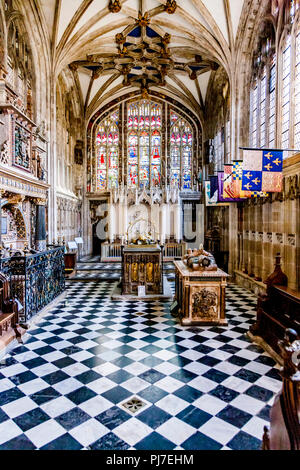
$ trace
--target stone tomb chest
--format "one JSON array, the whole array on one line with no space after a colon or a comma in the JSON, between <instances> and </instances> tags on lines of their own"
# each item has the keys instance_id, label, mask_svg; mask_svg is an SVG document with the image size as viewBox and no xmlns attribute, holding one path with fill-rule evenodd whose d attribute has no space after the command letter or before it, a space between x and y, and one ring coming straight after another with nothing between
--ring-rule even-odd
<instances>
[{"instance_id":1,"label":"stone tomb chest","mask_svg":"<svg viewBox=\"0 0 300 470\"><path fill-rule=\"evenodd\" d=\"M196 271L191 269L182 261L175 261L176 275L176 292L175 296L178 307L178 312L182 325L227 325L225 314L225 296L228 274L218 268L213 271Z\"/></svg>"}]
</instances>

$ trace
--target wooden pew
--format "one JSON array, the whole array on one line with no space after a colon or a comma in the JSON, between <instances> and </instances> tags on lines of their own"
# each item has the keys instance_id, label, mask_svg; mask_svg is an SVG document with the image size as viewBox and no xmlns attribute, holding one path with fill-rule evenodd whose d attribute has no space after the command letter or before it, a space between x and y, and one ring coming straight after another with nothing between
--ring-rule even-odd
<instances>
[{"instance_id":1,"label":"wooden pew","mask_svg":"<svg viewBox=\"0 0 300 470\"><path fill-rule=\"evenodd\" d=\"M267 289L266 294L261 294L258 298L256 322L250 327L249 331L253 336L262 338L271 348L276 354L280 354L279 340L283 340L286 329L290 328L296 331L297 334L300 335L300 292L294 291L288 288L288 281L287 276L281 271L280 256L278 253L276 259L275 270L266 280Z\"/></svg>"},{"instance_id":2,"label":"wooden pew","mask_svg":"<svg viewBox=\"0 0 300 470\"><path fill-rule=\"evenodd\" d=\"M16 301L10 297L10 287L9 282L5 276L0 272L0 337L11 328L13 329L16 335L16 338L21 338L21 334L18 330L18 305Z\"/></svg>"},{"instance_id":3,"label":"wooden pew","mask_svg":"<svg viewBox=\"0 0 300 470\"><path fill-rule=\"evenodd\" d=\"M284 339L279 341L278 345L283 362L283 366L281 373L283 381L280 393L275 397L273 405L270 411L270 430L265 426L262 447L263 450L300 450L300 341L299 337L295 331L291 329L287 329L285 333Z\"/></svg>"}]
</instances>

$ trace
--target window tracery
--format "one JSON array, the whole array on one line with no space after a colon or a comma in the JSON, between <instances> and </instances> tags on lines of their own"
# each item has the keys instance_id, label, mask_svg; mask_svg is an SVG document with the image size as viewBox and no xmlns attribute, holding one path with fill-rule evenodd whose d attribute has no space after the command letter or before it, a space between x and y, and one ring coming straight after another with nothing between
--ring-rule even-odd
<instances>
[{"instance_id":1,"label":"window tracery","mask_svg":"<svg viewBox=\"0 0 300 470\"><path fill-rule=\"evenodd\" d=\"M193 144L193 133L190 125L178 113L171 111L171 128L170 147L171 169L170 181L171 187L181 187L184 189L191 189L191 172L192 166Z\"/></svg>"},{"instance_id":2,"label":"window tracery","mask_svg":"<svg viewBox=\"0 0 300 470\"><path fill-rule=\"evenodd\" d=\"M282 60L282 93L281 97L282 107L282 119L281 140L281 144L283 149L288 148L289 144L289 135L290 113L290 88L291 76L290 78L291 70L291 36L287 35L283 45Z\"/></svg>"},{"instance_id":3,"label":"window tracery","mask_svg":"<svg viewBox=\"0 0 300 470\"><path fill-rule=\"evenodd\" d=\"M160 186L161 178L161 164L162 138L161 134L162 124L162 108L160 104L147 100L143 100L130 104L128 108L128 120L127 124L128 132L128 173L127 184L129 188L147 188Z\"/></svg>"},{"instance_id":4,"label":"window tracery","mask_svg":"<svg viewBox=\"0 0 300 470\"><path fill-rule=\"evenodd\" d=\"M294 143L296 150L300 145L300 30L296 37L296 50L295 73L295 109L294 132Z\"/></svg>"},{"instance_id":5,"label":"window tracery","mask_svg":"<svg viewBox=\"0 0 300 470\"><path fill-rule=\"evenodd\" d=\"M95 192L108 191L115 188L122 184L130 190L135 189L140 189L162 188L166 186L177 187L182 190L189 190L196 189L199 166L203 163L195 158L201 158L201 146L196 154L197 143L201 145L202 134L199 127L183 113L178 112L176 108L161 100L141 98L127 101L123 104L106 112L97 114L95 127L90 123L88 134L92 136L91 154L88 158L87 165L88 173L91 177L88 184L88 192Z\"/></svg>"},{"instance_id":6,"label":"window tracery","mask_svg":"<svg viewBox=\"0 0 300 470\"><path fill-rule=\"evenodd\" d=\"M296 152L300 144L300 0L286 0L282 5L276 0L272 0L271 12L276 22L282 16L283 23L279 32L279 38L275 38L275 33L273 29L262 28L265 37L259 41L256 55L254 57L250 95L250 145L256 148L268 146L270 148L277 146L284 149L294 148ZM279 111L278 123L276 127L276 106ZM291 154L284 152L284 158ZM277 49L274 45L279 44Z\"/></svg>"},{"instance_id":7,"label":"window tracery","mask_svg":"<svg viewBox=\"0 0 300 470\"><path fill-rule=\"evenodd\" d=\"M115 111L109 115L109 116L102 120L98 126L96 141L96 151L97 167L96 184L97 190L102 190L115 188L118 186L119 168L119 133L118 128L119 112Z\"/></svg>"}]
</instances>

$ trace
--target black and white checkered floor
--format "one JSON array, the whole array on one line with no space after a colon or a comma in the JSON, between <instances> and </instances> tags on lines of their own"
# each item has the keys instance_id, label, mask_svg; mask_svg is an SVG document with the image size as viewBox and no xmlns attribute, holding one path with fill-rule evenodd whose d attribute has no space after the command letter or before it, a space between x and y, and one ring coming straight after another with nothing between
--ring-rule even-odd
<instances>
[{"instance_id":1,"label":"black and white checkered floor","mask_svg":"<svg viewBox=\"0 0 300 470\"><path fill-rule=\"evenodd\" d=\"M255 318L255 297L239 287L232 285L227 289L227 315L229 327L183 328L169 313L170 303L110 301L109 296L116 282L69 282L67 299L51 310L29 332L23 345L19 345L0 361L0 449L92 449L209 450L216 449L251 450L260 448L264 424L268 424L270 406L281 385L278 367L271 358L244 335Z\"/></svg>"}]
</instances>

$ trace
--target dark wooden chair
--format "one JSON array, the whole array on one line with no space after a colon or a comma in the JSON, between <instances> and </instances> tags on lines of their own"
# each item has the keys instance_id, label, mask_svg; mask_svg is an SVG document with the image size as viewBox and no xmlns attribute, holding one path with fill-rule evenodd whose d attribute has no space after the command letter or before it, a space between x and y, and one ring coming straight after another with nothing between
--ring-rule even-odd
<instances>
[{"instance_id":1,"label":"dark wooden chair","mask_svg":"<svg viewBox=\"0 0 300 470\"><path fill-rule=\"evenodd\" d=\"M270 430L265 426L262 447L263 450L300 450L300 341L299 337L295 331L287 328L284 339L279 341L278 344L284 364L281 373L283 381L281 392L275 398L274 403L270 411Z\"/></svg>"},{"instance_id":2,"label":"dark wooden chair","mask_svg":"<svg viewBox=\"0 0 300 470\"><path fill-rule=\"evenodd\" d=\"M15 332L17 338L21 338L21 334L18 330L18 321L19 323L18 314L18 305L16 301L10 297L10 285L8 280L4 274L0 273L0 337L5 332L11 327Z\"/></svg>"},{"instance_id":3,"label":"dark wooden chair","mask_svg":"<svg viewBox=\"0 0 300 470\"><path fill-rule=\"evenodd\" d=\"M65 274L67 277L72 275L75 271L76 269L77 253L65 253L64 257L65 263Z\"/></svg>"}]
</instances>

